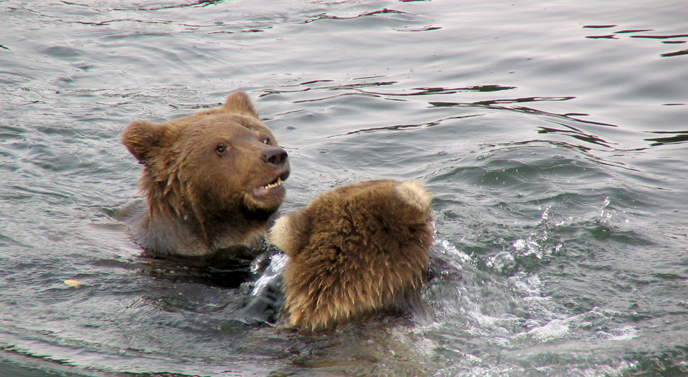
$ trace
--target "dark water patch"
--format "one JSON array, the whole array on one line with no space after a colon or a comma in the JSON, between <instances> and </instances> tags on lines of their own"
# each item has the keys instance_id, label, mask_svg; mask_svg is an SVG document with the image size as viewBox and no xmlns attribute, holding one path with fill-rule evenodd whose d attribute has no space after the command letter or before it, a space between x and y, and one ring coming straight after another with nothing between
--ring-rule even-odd
<instances>
[{"instance_id":1,"label":"dark water patch","mask_svg":"<svg viewBox=\"0 0 688 377\"><path fill-rule=\"evenodd\" d=\"M586 38L591 39L618 39L615 35L611 34L613 35L602 35L586 36Z\"/></svg>"},{"instance_id":2,"label":"dark water patch","mask_svg":"<svg viewBox=\"0 0 688 377\"><path fill-rule=\"evenodd\" d=\"M611 28L619 26L617 25L584 25L583 28L587 28L598 29Z\"/></svg>"},{"instance_id":3,"label":"dark water patch","mask_svg":"<svg viewBox=\"0 0 688 377\"><path fill-rule=\"evenodd\" d=\"M176 282L195 283L228 288L238 288L242 283L256 279L257 272L251 272L248 266L239 265L234 268L196 267L190 267L180 262L174 262L159 260L146 263L139 263L138 268L140 272L156 278L165 279Z\"/></svg>"},{"instance_id":4,"label":"dark water patch","mask_svg":"<svg viewBox=\"0 0 688 377\"><path fill-rule=\"evenodd\" d=\"M682 44L687 43L687 41L662 41L663 44Z\"/></svg>"},{"instance_id":5,"label":"dark water patch","mask_svg":"<svg viewBox=\"0 0 688 377\"><path fill-rule=\"evenodd\" d=\"M633 361L633 367L627 372L622 375L624 376L682 376L688 374L688 367L686 366L688 358L688 346L677 346L673 348L655 352L643 352L639 353L633 352L627 358Z\"/></svg>"},{"instance_id":6,"label":"dark water patch","mask_svg":"<svg viewBox=\"0 0 688 377\"><path fill-rule=\"evenodd\" d=\"M470 86L462 89L473 91L473 90L481 92L490 92L507 90L516 89L516 87L509 86L493 85L481 85L477 86Z\"/></svg>"},{"instance_id":7,"label":"dark water patch","mask_svg":"<svg viewBox=\"0 0 688 377\"><path fill-rule=\"evenodd\" d=\"M341 99L342 97L353 96L365 96L366 94L354 93L342 93L344 94L340 94L331 96L322 97L311 99L307 99L303 100L295 101L295 103L299 103L320 102L326 102L334 100ZM376 95L371 94L367 94L367 95L368 96L375 97Z\"/></svg>"},{"instance_id":8,"label":"dark water patch","mask_svg":"<svg viewBox=\"0 0 688 377\"><path fill-rule=\"evenodd\" d=\"M660 54L660 56L665 57L671 57L675 56L688 55L688 49L684 49L686 50L674 51L676 52L666 53Z\"/></svg>"},{"instance_id":9,"label":"dark water patch","mask_svg":"<svg viewBox=\"0 0 688 377\"><path fill-rule=\"evenodd\" d=\"M312 84L324 82L325 83L333 82L335 80L310 80L312 81L308 81L297 84L297 86L310 85ZM377 78L380 76L370 76L372 77L355 78L358 79L366 79Z\"/></svg>"},{"instance_id":10,"label":"dark water patch","mask_svg":"<svg viewBox=\"0 0 688 377\"><path fill-rule=\"evenodd\" d=\"M489 106L497 104L502 104L525 103L530 102L553 101L566 101L571 100L576 98L574 97L524 97L526 98L503 99L490 100L473 102L474 103L462 103L440 102L430 102L431 105L437 107L442 107L469 106Z\"/></svg>"},{"instance_id":11,"label":"dark water patch","mask_svg":"<svg viewBox=\"0 0 688 377\"><path fill-rule=\"evenodd\" d=\"M267 27L259 28L249 28L241 30L234 30L230 31L226 30L210 32L207 34L225 34L246 33L259 33L264 32L272 28L271 26L265 26Z\"/></svg>"},{"instance_id":12,"label":"dark water patch","mask_svg":"<svg viewBox=\"0 0 688 377\"><path fill-rule=\"evenodd\" d=\"M149 11L154 11L170 9L178 9L198 7L205 7L222 3L225 0L196 0L198 1L179 4L149 7L145 8L115 8L111 10L126 10Z\"/></svg>"},{"instance_id":13,"label":"dark water patch","mask_svg":"<svg viewBox=\"0 0 688 377\"><path fill-rule=\"evenodd\" d=\"M436 26L427 26L422 28L406 29L395 29L395 31L404 32L421 32L438 30L442 29L442 27Z\"/></svg>"},{"instance_id":14,"label":"dark water patch","mask_svg":"<svg viewBox=\"0 0 688 377\"><path fill-rule=\"evenodd\" d=\"M310 88L303 88L305 89L287 90L264 90L263 93L259 96L262 97L269 96L275 94L279 95L280 94L291 93L295 93L309 91L312 89Z\"/></svg>"},{"instance_id":15,"label":"dark water patch","mask_svg":"<svg viewBox=\"0 0 688 377\"><path fill-rule=\"evenodd\" d=\"M370 128L366 128L358 130L347 132L346 135L351 135L361 133L373 132L384 131L394 131L401 130L418 128L433 127L441 124L442 122L450 120L464 119L473 117L480 116L480 114L472 114L474 115L457 116L445 118L423 124L415 125L414 124L408 125L397 125L381 127ZM332 135L327 138L337 137L342 135Z\"/></svg>"},{"instance_id":16,"label":"dark water patch","mask_svg":"<svg viewBox=\"0 0 688 377\"><path fill-rule=\"evenodd\" d=\"M672 35L643 35L631 36L631 38L636 38L641 39L639 38L654 39L664 39L683 38L688 37L688 34L676 34Z\"/></svg>"},{"instance_id":17,"label":"dark water patch","mask_svg":"<svg viewBox=\"0 0 688 377\"><path fill-rule=\"evenodd\" d=\"M678 274L672 273L658 273L654 275L658 278L669 280L688 280L688 276L683 276Z\"/></svg>"},{"instance_id":18,"label":"dark water patch","mask_svg":"<svg viewBox=\"0 0 688 377\"><path fill-rule=\"evenodd\" d=\"M0 137L3 143L6 143L10 139L19 139L17 138L25 139L25 129L15 126L4 125L0 125Z\"/></svg>"},{"instance_id":19,"label":"dark water patch","mask_svg":"<svg viewBox=\"0 0 688 377\"><path fill-rule=\"evenodd\" d=\"M323 20L352 20L356 19L384 14L392 14L405 15L409 14L409 13L392 9L384 8L380 10L372 11L361 13L355 16L335 16L324 13L310 16L308 20L302 22L305 24Z\"/></svg>"},{"instance_id":20,"label":"dark water patch","mask_svg":"<svg viewBox=\"0 0 688 377\"><path fill-rule=\"evenodd\" d=\"M261 97L264 97L275 94L284 94L321 90L330 91L351 90L355 90L358 92L350 93L346 93L341 95L351 95L355 94L368 95L377 95L373 92L369 93L359 89L363 88L394 85L397 82L391 81L378 81L376 82L371 82L352 84L345 84L332 86L332 85L312 87L294 90L276 90L276 89L264 91ZM329 96L327 97L297 101L294 103L310 102L314 102L331 99L338 96ZM315 80L299 84L298 86L317 84L330 82L332 80Z\"/></svg>"},{"instance_id":21,"label":"dark water patch","mask_svg":"<svg viewBox=\"0 0 688 377\"><path fill-rule=\"evenodd\" d=\"M670 144L678 143L682 143L688 140L688 131L653 131L650 133L665 135L673 135L671 136L644 139L648 141L654 142L650 146L660 146Z\"/></svg>"},{"instance_id":22,"label":"dark water patch","mask_svg":"<svg viewBox=\"0 0 688 377\"><path fill-rule=\"evenodd\" d=\"M110 19L102 21L72 21L75 23L92 26L110 26L115 23L124 22L128 22L141 23L146 22L150 23L150 21L146 21L138 19L130 18L120 18L118 19Z\"/></svg>"},{"instance_id":23,"label":"dark water patch","mask_svg":"<svg viewBox=\"0 0 688 377\"><path fill-rule=\"evenodd\" d=\"M558 177L561 172L564 177L569 173L573 175L582 175L587 179L595 179L588 174L599 174L600 170L589 164L598 161L583 153L585 160L565 156L588 151L576 145L535 140L521 142L485 145L482 153L466 158L461 158L460 163L449 167L447 173L442 173L443 169L436 170L429 178L440 181L451 182L457 179L465 182L466 178L470 178L467 183L475 185L487 184L508 187L504 179L517 179L522 178L534 183L540 182L544 185L551 184L552 168L563 167L568 173L556 171L553 173ZM491 172L489 178L483 174ZM454 165L451 160L446 162ZM475 161L470 161L471 157Z\"/></svg>"},{"instance_id":24,"label":"dark water patch","mask_svg":"<svg viewBox=\"0 0 688 377\"><path fill-rule=\"evenodd\" d=\"M330 83L335 80L321 79L319 80L311 80L303 82L296 84L287 84L282 87L293 87L308 86L305 88L293 90L271 89L264 90L260 97L264 97L273 94L294 93L308 91L312 89L324 89L320 87L313 88L312 84ZM374 77L358 78L356 79L364 79L377 78L381 76L372 76Z\"/></svg>"},{"instance_id":25,"label":"dark water patch","mask_svg":"<svg viewBox=\"0 0 688 377\"><path fill-rule=\"evenodd\" d=\"M511 111L519 113L542 116L549 118L556 123L555 119L561 119L566 121L570 121L582 124L587 124L596 126L613 127L618 127L617 125L606 123L580 119L573 116L569 113L565 114L560 114L544 111L529 107L521 106L499 106L503 104L511 104L533 102L547 102L552 101L557 102L575 99L575 97L526 97L528 98L506 99L479 101L468 103L444 102L430 102L431 106L440 108L447 107L483 107L491 109ZM574 113L577 117L581 114Z\"/></svg>"},{"instance_id":26,"label":"dark water patch","mask_svg":"<svg viewBox=\"0 0 688 377\"><path fill-rule=\"evenodd\" d=\"M618 31L614 32L617 34L622 34L637 33L654 31L654 29L626 29Z\"/></svg>"},{"instance_id":27,"label":"dark water patch","mask_svg":"<svg viewBox=\"0 0 688 377\"><path fill-rule=\"evenodd\" d=\"M389 93L366 91L362 91L368 94L380 95L387 96L413 96L424 95L433 94L431 95L440 94L453 94L457 93L458 89L434 88L414 88L414 90L421 90L416 92L410 93Z\"/></svg>"},{"instance_id":28,"label":"dark water patch","mask_svg":"<svg viewBox=\"0 0 688 377\"><path fill-rule=\"evenodd\" d=\"M23 352L11 346L0 347L0 373L6 376L19 377L79 377L90 376L82 371L80 372L69 366L58 361L46 359ZM106 376L105 374L101 374L93 371L93 376Z\"/></svg>"},{"instance_id":29,"label":"dark water patch","mask_svg":"<svg viewBox=\"0 0 688 377\"><path fill-rule=\"evenodd\" d=\"M27 245L9 236L2 234L0 234L0 246L7 247L11 246L15 246L30 247L30 245Z\"/></svg>"},{"instance_id":30,"label":"dark water patch","mask_svg":"<svg viewBox=\"0 0 688 377\"><path fill-rule=\"evenodd\" d=\"M374 75L372 76L366 76L353 78L353 80L367 80L379 78L383 78L387 76L385 75Z\"/></svg>"},{"instance_id":31,"label":"dark water patch","mask_svg":"<svg viewBox=\"0 0 688 377\"><path fill-rule=\"evenodd\" d=\"M222 3L225 0L196 0L198 1L184 2L179 4L161 5L154 5L146 7L136 4L125 4L111 5L107 3L103 4L89 4L71 1L62 1L63 4L80 7L84 9L104 13L106 12L117 11L123 12L130 11L149 12L154 11L172 10L176 9L193 8L197 7L201 8ZM123 7L120 5L129 5L129 7Z\"/></svg>"},{"instance_id":32,"label":"dark water patch","mask_svg":"<svg viewBox=\"0 0 688 377\"><path fill-rule=\"evenodd\" d=\"M317 89L326 90L342 90L357 89L371 87L389 86L398 83L394 81L377 81L375 82L369 82L357 84L347 84L332 86L328 86L320 87Z\"/></svg>"},{"instance_id":33,"label":"dark water patch","mask_svg":"<svg viewBox=\"0 0 688 377\"><path fill-rule=\"evenodd\" d=\"M33 198L37 195L39 195L45 199L47 197L52 197L60 201L65 200L71 200L74 196L68 194L59 192L52 190L48 190L47 187L43 189L39 187L33 186L29 187L13 186L9 186L10 189L13 190L15 196L18 192L22 192L29 195L20 195L20 197L27 198ZM15 199L19 198L16 195L14 198Z\"/></svg>"},{"instance_id":34,"label":"dark water patch","mask_svg":"<svg viewBox=\"0 0 688 377\"><path fill-rule=\"evenodd\" d=\"M495 85L482 85L478 86L472 86L457 88L445 88L441 87L425 88L412 88L418 92L408 93L392 93L374 92L366 90L361 90L361 92L371 94L389 96L415 96L424 95L447 94L454 94L460 92L491 92L515 89L517 88L514 87ZM396 84L393 82L389 84Z\"/></svg>"},{"instance_id":35,"label":"dark water patch","mask_svg":"<svg viewBox=\"0 0 688 377\"><path fill-rule=\"evenodd\" d=\"M375 376L396 375L401 376L430 375L442 365L443 360L428 359L425 347L432 347L431 343L424 345L422 334L414 333L411 327L412 322L406 319L386 317L374 325L367 323L360 323L344 326L334 331L311 335L299 335L293 336L303 345L293 348L293 354L290 358L290 366L281 369L277 373L293 374L312 373L319 375L324 374L362 376ZM351 348L351 342L355 342L357 346Z\"/></svg>"},{"instance_id":36,"label":"dark water patch","mask_svg":"<svg viewBox=\"0 0 688 377\"><path fill-rule=\"evenodd\" d=\"M540 127L537 132L543 134L548 134L552 133L557 134L561 134L575 138L584 142L593 144L609 148L610 146L606 141L594 135L588 134L575 127L565 124L557 122L553 122L565 127L565 129L559 129L548 127ZM582 146L578 145L576 146L579 148Z\"/></svg>"},{"instance_id":37,"label":"dark water patch","mask_svg":"<svg viewBox=\"0 0 688 377\"><path fill-rule=\"evenodd\" d=\"M204 109L208 109L222 106L224 104L221 102L217 103L209 104L174 104L170 103L169 106L174 109L198 110Z\"/></svg>"}]
</instances>

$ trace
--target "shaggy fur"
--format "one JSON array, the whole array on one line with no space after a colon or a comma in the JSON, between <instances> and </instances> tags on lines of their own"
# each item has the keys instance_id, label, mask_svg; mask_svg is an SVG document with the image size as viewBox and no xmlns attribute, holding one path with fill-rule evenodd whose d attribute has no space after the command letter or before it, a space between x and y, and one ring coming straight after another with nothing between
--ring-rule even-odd
<instances>
[{"instance_id":1,"label":"shaggy fur","mask_svg":"<svg viewBox=\"0 0 688 377\"><path fill-rule=\"evenodd\" d=\"M209 257L222 253L231 255L245 252L265 234L268 219L278 208L284 199L285 190L281 183L289 174L289 165L286 152L278 146L275 136L261 121L249 97L244 92L236 92L228 97L223 107L200 111L196 114L161 124L137 120L123 130L122 141L127 148L144 166L140 182L148 207L133 227L133 236L136 242L155 256Z\"/></svg>"},{"instance_id":2,"label":"shaggy fur","mask_svg":"<svg viewBox=\"0 0 688 377\"><path fill-rule=\"evenodd\" d=\"M418 307L420 303L420 289L426 280L429 261L429 250L433 243L434 230L430 213L431 195L419 182L400 182L389 180L379 180L359 183L330 191L313 200L306 208L279 218L269 232L270 241L288 254L290 258L284 271L284 283L286 290L285 312L289 326L311 329L323 329L353 318L382 310L403 311Z\"/></svg>"}]
</instances>

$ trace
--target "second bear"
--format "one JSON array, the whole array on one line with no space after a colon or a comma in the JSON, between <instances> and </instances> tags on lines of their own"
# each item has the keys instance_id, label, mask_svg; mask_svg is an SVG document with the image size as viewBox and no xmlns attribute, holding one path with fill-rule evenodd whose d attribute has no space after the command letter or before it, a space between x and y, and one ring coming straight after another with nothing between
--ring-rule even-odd
<instances>
[{"instance_id":1,"label":"second bear","mask_svg":"<svg viewBox=\"0 0 688 377\"><path fill-rule=\"evenodd\" d=\"M143 166L140 184L147 201L147 209L139 215L132 227L133 239L150 254L157 257L177 257L185 260L217 265L221 260L237 258L243 263L250 263L254 249L264 236L270 218L284 200L286 191L281 183L289 176L290 169L287 152L278 146L277 140L268 127L261 122L253 104L246 93L238 92L229 95L224 106L200 111L195 114L161 124L145 121L133 122L124 129L122 136L123 143L131 153Z\"/></svg>"},{"instance_id":2,"label":"second bear","mask_svg":"<svg viewBox=\"0 0 688 377\"><path fill-rule=\"evenodd\" d=\"M284 274L284 287L286 291L285 312L289 326L314 330L328 328L344 321L379 311L404 311L420 306L420 288L426 281L429 259L429 251L433 243L434 229L430 212L431 195L419 182L401 182L390 180L379 180L359 183L335 189L316 198L306 208L279 218L271 230L269 236L270 241L289 255Z\"/></svg>"}]
</instances>

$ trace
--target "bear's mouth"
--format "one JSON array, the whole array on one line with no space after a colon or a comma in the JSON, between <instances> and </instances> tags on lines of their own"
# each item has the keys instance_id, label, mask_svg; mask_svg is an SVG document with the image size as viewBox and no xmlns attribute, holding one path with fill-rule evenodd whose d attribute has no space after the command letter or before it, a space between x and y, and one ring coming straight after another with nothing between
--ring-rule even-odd
<instances>
[{"instance_id":1,"label":"bear's mouth","mask_svg":"<svg viewBox=\"0 0 688 377\"><path fill-rule=\"evenodd\" d=\"M290 173L289 169L285 169L280 171L278 175L274 180L267 184L262 186L261 188L264 189L268 190L282 185L283 181L287 179Z\"/></svg>"},{"instance_id":2,"label":"bear's mouth","mask_svg":"<svg viewBox=\"0 0 688 377\"><path fill-rule=\"evenodd\" d=\"M275 187L281 186L283 181L282 181L281 177L278 177L276 180L266 185L262 186L262 188L267 190L271 189Z\"/></svg>"},{"instance_id":3,"label":"bear's mouth","mask_svg":"<svg viewBox=\"0 0 688 377\"><path fill-rule=\"evenodd\" d=\"M285 190L283 186L283 181L286 180L289 175L289 168L281 171L274 179L268 183L259 186L253 189L253 196L258 200L267 199L273 195L278 196L283 195Z\"/></svg>"}]
</instances>

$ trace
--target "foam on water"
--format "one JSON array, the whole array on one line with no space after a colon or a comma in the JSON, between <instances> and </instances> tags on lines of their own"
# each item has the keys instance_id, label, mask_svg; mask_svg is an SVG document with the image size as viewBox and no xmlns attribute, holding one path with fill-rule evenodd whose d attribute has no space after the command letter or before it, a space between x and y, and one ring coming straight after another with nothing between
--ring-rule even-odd
<instances>
[{"instance_id":1,"label":"foam on water","mask_svg":"<svg viewBox=\"0 0 688 377\"><path fill-rule=\"evenodd\" d=\"M581 313L574 313L564 307L556 300L545 293L546 286L537 273L517 272L507 278L504 285L492 280L476 267L479 263L475 258L459 250L447 240L439 240L436 245L438 253L455 257L452 267L461 273L461 283L457 283L455 294L450 297L445 290L441 297L426 296L433 306L443 314L437 318L442 324L423 329L429 338L440 339L453 334L444 333L450 327L456 336L463 334L475 339L476 353L468 353L466 347L454 350L462 355L461 368L456 366L448 369L467 371L468 375L501 375L505 373L525 373L527 369L521 369L510 363L485 369L474 368L487 361L478 356L481 348L497 346L505 350L537 349L541 343L559 347L568 342L572 351L579 347L578 352L585 352L587 347L605 347L604 343L628 341L641 336L641 330L634 326L626 325L614 327L599 324L612 323L621 313L596 307ZM629 362L622 362L616 367L606 363L593 367L584 363L569 369L575 375L616 375L632 366ZM503 294L501 300L511 303L495 311L495 306L485 307L484 295L486 289L496 289ZM441 353L448 346L440 340L434 350ZM496 273L502 273L502 267L485 263ZM432 292L436 283L431 281L428 290Z\"/></svg>"}]
</instances>

